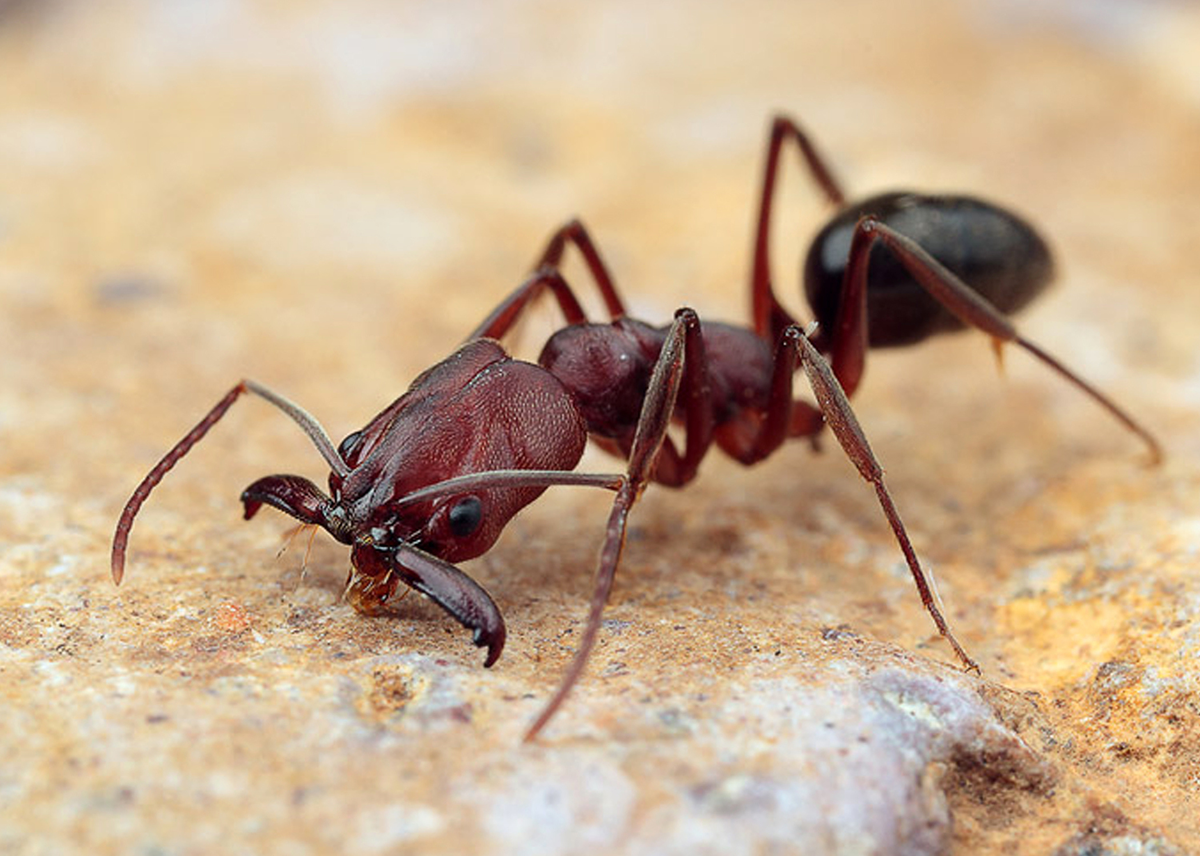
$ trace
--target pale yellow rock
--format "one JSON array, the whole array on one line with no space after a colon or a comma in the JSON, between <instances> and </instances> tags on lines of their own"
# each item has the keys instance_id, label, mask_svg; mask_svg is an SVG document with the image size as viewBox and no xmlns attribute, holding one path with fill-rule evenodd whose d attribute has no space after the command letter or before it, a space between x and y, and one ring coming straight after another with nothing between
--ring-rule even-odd
<instances>
[{"instance_id":1,"label":"pale yellow rock","mask_svg":"<svg viewBox=\"0 0 1200 856\"><path fill-rule=\"evenodd\" d=\"M1200 661L1200 360L1197 10L1184 4L853 3L649 4L158 3L0 2L0 853L748 853L1200 853ZM1147 469L1139 445L1078 394L1016 352L998 379L986 339L968 335L873 357L855 404L960 639L982 664L983 679L961 674L925 616L870 492L829 441L819 456L801 442L750 471L714 457L686 491L649 490L639 507L598 650L584 681L536 746L519 738L562 674L580 630L608 497L560 489L518 518L492 553L468 566L506 612L509 646L491 671L460 627L416 596L393 618L360 618L340 599L347 551L324 537L275 557L290 529L278 515L241 523L237 492L269 472L325 473L301 433L258 401L243 402L159 488L133 531L127 580L116 590L108 577L108 544L119 508L146 469L240 377L252 376L304 404L339 437L357 428L456 344L518 281L555 225L578 213L592 226L636 315L659 322L685 302L706 317L745 319L750 227L768 115L786 109L808 127L854 193L897 187L970 191L1008 203L1045 228L1063 272L1056 289L1021 318L1022 329L1137 412L1163 438L1167 463ZM827 212L789 159L776 239L775 280L798 312L796 260ZM558 319L549 309L524 326L515 348L530 359ZM587 469L618 466L597 452Z\"/></svg>"}]
</instances>

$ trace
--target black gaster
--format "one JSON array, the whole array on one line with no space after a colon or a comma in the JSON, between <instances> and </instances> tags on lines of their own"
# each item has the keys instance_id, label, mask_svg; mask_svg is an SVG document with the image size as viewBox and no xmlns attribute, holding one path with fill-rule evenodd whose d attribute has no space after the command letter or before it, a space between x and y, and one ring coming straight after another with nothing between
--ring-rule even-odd
<instances>
[{"instance_id":1,"label":"black gaster","mask_svg":"<svg viewBox=\"0 0 1200 856\"><path fill-rule=\"evenodd\" d=\"M834 328L854 225L868 214L913 240L1007 316L1019 310L1045 289L1054 275L1050 249L1028 223L1013 214L981 200L965 196L927 196L903 191L874 196L845 208L822 229L812 243L803 270L806 295L819 323L827 330ZM938 333L961 329L963 324L929 295L884 246L874 246L868 272L868 307L869 341L872 347L902 346L918 342Z\"/></svg>"}]
</instances>

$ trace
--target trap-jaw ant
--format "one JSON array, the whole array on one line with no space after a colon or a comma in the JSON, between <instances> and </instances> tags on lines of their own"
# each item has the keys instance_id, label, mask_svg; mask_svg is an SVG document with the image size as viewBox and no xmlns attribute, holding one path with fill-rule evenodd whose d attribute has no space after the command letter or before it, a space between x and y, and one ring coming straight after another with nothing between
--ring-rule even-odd
<instances>
[{"instance_id":1,"label":"trap-jaw ant","mask_svg":"<svg viewBox=\"0 0 1200 856\"><path fill-rule=\"evenodd\" d=\"M781 116L772 123L758 219L751 288L753 329L700 320L692 309L679 309L671 325L656 327L630 318L593 240L578 220L555 232L530 278L497 307L454 354L422 373L402 396L336 447L311 414L254 381L241 380L150 472L132 494L117 524L112 549L112 578L122 581L128 537L137 512L162 477L218 422L238 397L249 392L275 405L304 429L330 468L328 494L301 475L271 475L253 482L241 495L247 520L264 504L325 530L352 549L346 599L363 614L382 612L401 585L422 591L474 634L474 644L487 648L486 667L497 661L507 633L500 611L485 590L454 565L487 552L511 517L552 485L596 486L616 492L599 560L588 617L575 655L555 692L527 733L528 740L539 733L577 682L594 647L624 542L628 513L649 482L679 487L690 482L712 444L745 465L760 461L791 437L814 437L827 425L860 473L873 487L928 612L965 667L978 671L943 616L847 397L859 385L868 346L911 344L943 330L974 326L997 344L1016 343L1093 397L1146 443L1156 461L1160 446L1129 414L1019 334L1003 314L1023 306L1049 282L1052 265L1045 244L1028 224L995 205L964 197L885 194L850 206L827 166L795 123ZM795 143L820 188L840 211L813 244L806 267L806 293L820 323L807 334L778 303L769 278L768 238L780 151L788 139ZM550 292L568 324L549 337L536 365L509 357L499 342L533 301ZM610 320L592 324L558 268L568 242L581 251ZM574 473L588 437L628 461L624 474ZM793 375L803 369L818 405L793 398ZM682 450L666 432L672 421L683 425ZM877 242L888 252L871 253Z\"/></svg>"}]
</instances>

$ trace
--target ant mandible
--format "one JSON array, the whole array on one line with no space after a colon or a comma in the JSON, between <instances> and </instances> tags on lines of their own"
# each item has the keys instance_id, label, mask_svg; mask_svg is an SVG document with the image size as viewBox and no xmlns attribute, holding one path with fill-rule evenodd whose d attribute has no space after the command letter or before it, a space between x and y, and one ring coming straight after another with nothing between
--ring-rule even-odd
<instances>
[{"instance_id":1,"label":"ant mandible","mask_svg":"<svg viewBox=\"0 0 1200 856\"><path fill-rule=\"evenodd\" d=\"M306 432L330 468L328 494L301 475L271 475L253 482L241 495L246 520L267 504L308 525L320 526L352 550L346 599L365 615L382 612L402 584L423 592L473 633L475 645L487 648L486 667L497 662L507 635L500 611L485 590L454 565L488 551L510 519L551 485L591 486L615 491L586 622L576 653L556 690L525 736L533 740L563 703L591 654L623 547L629 511L650 481L677 487L689 483L712 444L747 466L771 455L788 437L814 437L827 425L863 478L873 486L927 611L964 666L979 671L944 619L882 476L883 472L847 400L861 379L867 346L910 344L937 332L970 325L989 334L997 345L1015 342L1081 388L1148 444L1154 461L1161 456L1156 440L1121 408L1018 333L1005 316L1044 289L1052 268L1048 250L1029 225L992 204L964 197L885 194L851 207L807 137L786 117L772 122L756 235L752 283L753 329L700 320L692 309L679 309L670 325L659 328L630 318L593 240L577 219L554 233L530 278L496 308L457 351L421 374L403 395L337 447L307 411L252 380L241 380L157 463L133 492L118 521L112 547L112 579L121 582L131 524L151 491L244 393L256 394L284 412ZM780 151L789 138L796 144L819 187L841 211L816 239L805 267L807 292L818 326L806 334L776 300L769 277L768 238ZM549 338L536 365L510 357L499 343L528 306L549 290L568 323ZM558 268L568 242L580 250L611 319L592 324ZM574 473L588 437L628 461L623 474ZM802 368L818 405L793 398L792 380ZM666 431L673 420L684 425L682 452ZM871 247L878 240L892 253L872 262Z\"/></svg>"}]
</instances>

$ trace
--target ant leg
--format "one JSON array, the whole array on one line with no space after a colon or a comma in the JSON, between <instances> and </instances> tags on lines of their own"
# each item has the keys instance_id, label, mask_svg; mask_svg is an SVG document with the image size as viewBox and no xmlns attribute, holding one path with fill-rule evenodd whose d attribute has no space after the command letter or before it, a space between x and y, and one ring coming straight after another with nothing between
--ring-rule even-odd
<instances>
[{"instance_id":1,"label":"ant leg","mask_svg":"<svg viewBox=\"0 0 1200 856\"><path fill-rule=\"evenodd\" d=\"M774 452L788 437L815 436L824 424L828 424L847 456L854 464L863 478L874 486L878 500L909 567L923 604L941 635L945 637L959 658L968 669L978 672L978 667L957 641L942 614L928 578L919 562L898 512L883 479L883 472L852 409L847 396L830 366L799 327L792 325L783 330L776 348L768 407L764 418L755 416L741 426L721 434L722 448L742 464L753 464ZM819 410L793 397L792 380L796 368L802 368L817 399Z\"/></svg>"},{"instance_id":2,"label":"ant leg","mask_svg":"<svg viewBox=\"0 0 1200 856\"><path fill-rule=\"evenodd\" d=\"M759 211L756 225L751 286L753 328L759 336L776 343L784 328L793 323L793 319L777 300L771 283L769 244L773 205L780 155L784 142L790 139L795 143L812 177L832 205L840 207L845 204L845 195L830 169L807 136L792 119L777 114L772 120L761 187Z\"/></svg>"},{"instance_id":3,"label":"ant leg","mask_svg":"<svg viewBox=\"0 0 1200 856\"><path fill-rule=\"evenodd\" d=\"M510 295L495 308L489 315L465 340L469 342L481 338L499 339L514 325L526 308L549 288L556 299L568 325L587 323L586 315L569 285L557 270L540 268L530 276Z\"/></svg>"},{"instance_id":4,"label":"ant leg","mask_svg":"<svg viewBox=\"0 0 1200 856\"><path fill-rule=\"evenodd\" d=\"M903 553L924 606L939 631L968 670L978 673L980 668L958 643L942 614L928 577L919 562L898 512L883 479L883 470L875 456L843 390L829 365L799 328L794 326L785 330L781 342L794 350L820 406L821 413L848 457L854 464L863 478L874 486L878 500Z\"/></svg>"},{"instance_id":5,"label":"ant leg","mask_svg":"<svg viewBox=\"0 0 1200 856\"><path fill-rule=\"evenodd\" d=\"M548 288L552 291L569 325L587 323L587 318L579 302L559 271L562 256L568 241L574 243L580 251L598 288L612 321L623 317L626 313L611 276L586 228L579 219L573 219L557 230L552 236L534 268L534 273L491 313L467 339L500 338L514 325L524 310Z\"/></svg>"},{"instance_id":6,"label":"ant leg","mask_svg":"<svg viewBox=\"0 0 1200 856\"><path fill-rule=\"evenodd\" d=\"M601 257L597 248L587 229L578 218L574 218L558 229L550 239L535 269L550 267L558 271L567 240L573 243L579 250L600 292L611 320L615 321L626 315L626 309L616 289L613 279Z\"/></svg>"},{"instance_id":7,"label":"ant leg","mask_svg":"<svg viewBox=\"0 0 1200 856\"><path fill-rule=\"evenodd\" d=\"M707 453L714 439L715 427L707 356L699 318L690 308L678 311L676 323L683 324L683 366L677 400L684 413L684 451L680 453L663 425L662 444L653 465L652 477L654 481L672 487L681 487L695 478L700 462ZM631 459L637 444L637 433L628 454ZM665 412L669 422L672 413L669 408ZM641 431L641 419L637 431Z\"/></svg>"},{"instance_id":8,"label":"ant leg","mask_svg":"<svg viewBox=\"0 0 1200 856\"><path fill-rule=\"evenodd\" d=\"M836 370L861 357L866 347L866 316L865 293L870 250L877 239L885 244L913 278L942 305L965 324L991 336L998 357L1004 344L1016 344L1085 393L1146 444L1152 465L1162 460L1162 449L1157 439L1130 414L1039 346L1021 336L1008 318L914 241L872 217L864 217L856 226L852 239L844 295L857 295L854 308L842 307L832 340L836 343L844 325L859 326L861 343L845 346L851 353L839 356L836 348L832 354ZM843 317L848 312L854 317L846 322Z\"/></svg>"},{"instance_id":9,"label":"ant leg","mask_svg":"<svg viewBox=\"0 0 1200 856\"><path fill-rule=\"evenodd\" d=\"M744 411L723 425L718 435L718 442L726 453L743 465L750 466L766 458L774 452L790 437L804 437L815 438L824 427L822 412L806 402L795 400L793 392L793 377L801 362L801 352L793 340L797 334L803 337L796 325L791 325L782 331L775 349L766 411Z\"/></svg>"},{"instance_id":10,"label":"ant leg","mask_svg":"<svg viewBox=\"0 0 1200 856\"><path fill-rule=\"evenodd\" d=\"M574 657L554 694L525 734L525 741L533 740L561 706L581 676L597 640L603 610L608 598L624 544L628 514L652 476L658 452L662 449L681 384L682 376L689 373L685 368L686 351L699 337L699 322L693 310L683 308L677 312L650 379L629 456L626 474L619 485L606 528L606 535L598 566L587 620ZM694 453L690 436L685 461L708 447L697 445Z\"/></svg>"},{"instance_id":11,"label":"ant leg","mask_svg":"<svg viewBox=\"0 0 1200 856\"><path fill-rule=\"evenodd\" d=\"M869 347L867 293L867 274L870 257L870 242L860 238L856 229L843 278L843 286L837 313L831 329L818 331L820 349L826 351L834 373L847 395L853 395L863 377Z\"/></svg>"}]
</instances>

